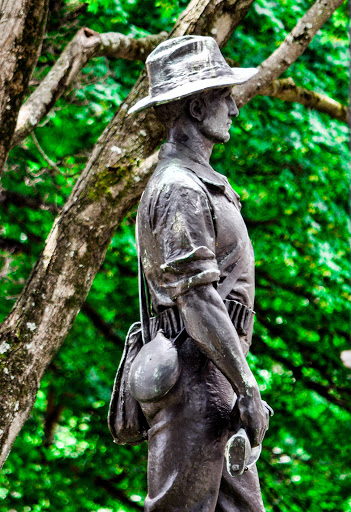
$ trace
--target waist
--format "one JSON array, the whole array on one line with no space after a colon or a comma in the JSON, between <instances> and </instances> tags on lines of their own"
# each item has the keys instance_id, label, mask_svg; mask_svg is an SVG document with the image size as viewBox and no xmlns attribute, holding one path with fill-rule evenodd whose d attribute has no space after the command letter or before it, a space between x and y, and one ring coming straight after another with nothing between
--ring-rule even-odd
<instances>
[{"instance_id":1,"label":"waist","mask_svg":"<svg viewBox=\"0 0 351 512\"><path fill-rule=\"evenodd\" d=\"M174 307L166 309L156 316L150 318L150 332L151 338L154 338L159 330L162 329L167 337L171 339L176 337L184 326L183 322L177 307ZM231 299L224 299L224 303L227 309L230 318L236 330L240 336L246 336L248 333L252 324L255 313L255 311L238 301Z\"/></svg>"}]
</instances>

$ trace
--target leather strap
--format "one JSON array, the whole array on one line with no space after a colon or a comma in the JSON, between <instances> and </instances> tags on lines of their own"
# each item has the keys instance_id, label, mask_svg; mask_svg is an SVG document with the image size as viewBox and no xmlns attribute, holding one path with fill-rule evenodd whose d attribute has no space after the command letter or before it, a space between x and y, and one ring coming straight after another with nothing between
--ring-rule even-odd
<instances>
[{"instance_id":1,"label":"leather strap","mask_svg":"<svg viewBox=\"0 0 351 512\"><path fill-rule=\"evenodd\" d=\"M222 282L217 285L217 290L223 301L227 297L232 290L235 284L239 277L242 273L245 267L245 261L243 257L246 248L249 243L246 241L242 250L242 254L235 264L230 272L227 276Z\"/></svg>"},{"instance_id":2,"label":"leather strap","mask_svg":"<svg viewBox=\"0 0 351 512\"><path fill-rule=\"evenodd\" d=\"M150 320L151 312L150 303L149 299L150 295L145 275L143 270L141 258L139 245L137 240L138 260L138 278L139 300L139 305L141 325L142 336L142 340L144 345L151 341L150 328Z\"/></svg>"}]
</instances>

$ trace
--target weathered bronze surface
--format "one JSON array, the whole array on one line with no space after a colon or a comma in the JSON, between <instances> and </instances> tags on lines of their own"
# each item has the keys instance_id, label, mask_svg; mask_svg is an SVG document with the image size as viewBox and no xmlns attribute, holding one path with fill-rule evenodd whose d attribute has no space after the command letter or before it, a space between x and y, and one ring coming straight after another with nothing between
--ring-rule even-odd
<instances>
[{"instance_id":1,"label":"weathered bronze surface","mask_svg":"<svg viewBox=\"0 0 351 512\"><path fill-rule=\"evenodd\" d=\"M213 170L209 161L214 144L228 141L232 118L239 114L231 93L231 85L250 78L256 70L231 70L224 60L214 39L195 36L174 39L161 44L148 58L150 96L136 105L133 111L153 105L158 118L166 126L167 142L161 147L158 165L143 194L138 211L137 230L140 259L149 290L154 316L149 327L150 337L155 338L158 329L163 329L163 334L144 357L141 350L130 382L149 425L148 493L144 510L159 512L259 512L264 511L255 463L240 476L232 477L225 461L225 450L228 439L240 430L240 436L227 446L227 458L236 460L232 448L243 450L244 466L249 461L250 449L261 444L268 425L268 411L261 399L258 387L245 358L250 347L253 327L254 287L254 254L245 224L240 212L241 207L238 194L231 188L227 179ZM162 338L174 339L184 325L186 330L185 338L177 344L175 358L172 346L164 348ZM176 377L167 389L167 380L170 374Z\"/></svg>"}]
</instances>

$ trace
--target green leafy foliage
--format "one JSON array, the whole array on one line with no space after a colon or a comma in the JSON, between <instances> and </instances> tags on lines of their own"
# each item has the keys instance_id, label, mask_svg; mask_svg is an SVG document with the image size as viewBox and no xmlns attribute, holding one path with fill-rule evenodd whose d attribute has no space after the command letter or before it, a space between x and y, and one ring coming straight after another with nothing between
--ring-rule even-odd
<instances>
[{"instance_id":1,"label":"green leafy foliage","mask_svg":"<svg viewBox=\"0 0 351 512\"><path fill-rule=\"evenodd\" d=\"M348 347L350 313L348 201L349 163L347 126L300 105L259 96L243 108L231 131L231 142L216 148L212 161L214 168L225 174L241 196L242 209L254 246L256 258L256 319L253 346L249 358L263 396L275 410L259 464L261 483L267 511L351 512L350 433L350 372L340 363L340 352ZM47 510L110 512L141 510L146 491L146 444L134 448L114 445L105 421L113 382L128 326L138 318L137 267L134 233L135 214L133 210L117 230L87 300L63 346L44 377L33 412L17 440L0 477L0 512L41 512ZM32 137L11 152L3 182L6 193L1 203L1 271L0 316L6 317L36 261L58 210L63 206L96 140L132 86L142 68L142 63L100 58L89 61L75 84L55 106L40 128L35 129L35 136L44 153L57 164L55 168L49 166ZM52 2L47 35L32 87L45 76L64 47L80 27L87 26L100 32L117 31L137 37L170 29L187 2L143 0L90 0L85 3L71 0ZM297 84L347 103L347 8L343 5L324 26L301 57L284 75L293 77ZM269 0L257 0L246 19L233 35L224 52L242 66L256 66L280 44L309 6L307 0L274 2Z\"/></svg>"}]
</instances>

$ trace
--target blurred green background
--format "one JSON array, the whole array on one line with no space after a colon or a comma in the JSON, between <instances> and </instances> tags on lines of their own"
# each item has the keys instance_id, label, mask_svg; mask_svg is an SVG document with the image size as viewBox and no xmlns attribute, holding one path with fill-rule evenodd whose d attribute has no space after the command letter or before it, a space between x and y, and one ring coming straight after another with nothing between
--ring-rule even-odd
<instances>
[{"instance_id":1,"label":"blurred green background","mask_svg":"<svg viewBox=\"0 0 351 512\"><path fill-rule=\"evenodd\" d=\"M256 319L253 346L249 359L263 396L276 409L258 466L266 511L351 512L351 373L340 363L340 352L349 348L350 315L349 250L349 165L348 130L346 124L297 104L259 96L244 107L232 127L230 143L216 148L211 162L217 171L225 173L241 198L244 216L254 245L256 260ZM127 329L138 318L137 267L134 233L136 207L118 228L101 269L65 343L45 374L32 415L22 430L0 475L0 512L35 512L50 510L70 512L113 512L141 510L146 491L146 444L135 447L114 445L105 421L115 372L120 358ZM0 316L2 320L11 309L37 259L57 212L63 206L97 139L133 85L144 65L140 62L95 58L86 65L74 84L35 131L37 142L30 136L10 154L3 182L5 192L0 200L1 214ZM33 91L79 28L86 26L101 32L116 31L136 38L170 29L188 2L168 0L51 0L48 24L41 57L30 85ZM347 7L344 3L318 33L302 57L282 76L293 77L297 85L325 94L344 104L348 104ZM257 0L223 51L241 66L257 66L274 51L312 3L306 0ZM50 167L40 153L37 143L58 167Z\"/></svg>"}]
</instances>

